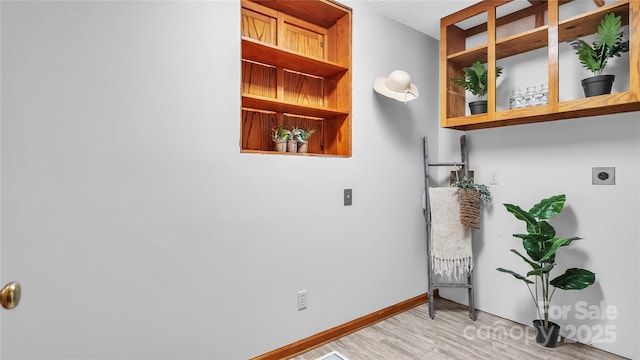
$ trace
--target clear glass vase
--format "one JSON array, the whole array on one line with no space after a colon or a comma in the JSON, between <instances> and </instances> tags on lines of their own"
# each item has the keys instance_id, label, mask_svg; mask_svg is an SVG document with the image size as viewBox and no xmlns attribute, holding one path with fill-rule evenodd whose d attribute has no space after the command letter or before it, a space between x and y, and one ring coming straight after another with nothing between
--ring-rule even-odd
<instances>
[{"instance_id":1,"label":"clear glass vase","mask_svg":"<svg viewBox=\"0 0 640 360\"><path fill-rule=\"evenodd\" d=\"M515 89L511 91L511 96L509 99L509 108L512 109L520 108L524 107L524 100L521 89Z\"/></svg>"},{"instance_id":2,"label":"clear glass vase","mask_svg":"<svg viewBox=\"0 0 640 360\"><path fill-rule=\"evenodd\" d=\"M524 95L524 103L525 107L528 107L536 105L535 100L537 92L536 91L536 87L532 86L526 88L526 91Z\"/></svg>"},{"instance_id":3,"label":"clear glass vase","mask_svg":"<svg viewBox=\"0 0 640 360\"><path fill-rule=\"evenodd\" d=\"M535 105L541 105L548 104L548 91L549 93L548 85L547 83L543 83L542 85L541 83L540 89L536 95L535 98Z\"/></svg>"}]
</instances>

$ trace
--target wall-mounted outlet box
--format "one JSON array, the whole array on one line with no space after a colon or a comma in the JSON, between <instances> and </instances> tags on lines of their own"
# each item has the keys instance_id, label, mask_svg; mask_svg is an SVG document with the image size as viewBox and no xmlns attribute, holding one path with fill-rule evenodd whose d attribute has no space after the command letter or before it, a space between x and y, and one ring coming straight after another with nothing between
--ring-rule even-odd
<instances>
[{"instance_id":1,"label":"wall-mounted outlet box","mask_svg":"<svg viewBox=\"0 0 640 360\"><path fill-rule=\"evenodd\" d=\"M298 311L304 310L307 309L307 290L302 290L297 293L297 305Z\"/></svg>"},{"instance_id":2,"label":"wall-mounted outlet box","mask_svg":"<svg viewBox=\"0 0 640 360\"><path fill-rule=\"evenodd\" d=\"M352 189L344 189L344 206L351 206L352 204L352 195L353 197Z\"/></svg>"},{"instance_id":3,"label":"wall-mounted outlet box","mask_svg":"<svg viewBox=\"0 0 640 360\"><path fill-rule=\"evenodd\" d=\"M615 167L592 167L592 185L615 185Z\"/></svg>"}]
</instances>

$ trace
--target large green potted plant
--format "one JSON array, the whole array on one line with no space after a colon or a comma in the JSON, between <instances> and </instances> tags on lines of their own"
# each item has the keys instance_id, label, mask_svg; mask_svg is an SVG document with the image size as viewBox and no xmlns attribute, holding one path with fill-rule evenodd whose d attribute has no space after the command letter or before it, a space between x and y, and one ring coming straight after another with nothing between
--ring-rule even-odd
<instances>
[{"instance_id":1,"label":"large green potted plant","mask_svg":"<svg viewBox=\"0 0 640 360\"><path fill-rule=\"evenodd\" d=\"M521 239L526 255L514 249L510 250L530 266L531 270L524 275L502 268L496 270L512 275L526 284L538 313L539 319L534 321L534 326L538 331L537 342L546 347L554 347L558 337L560 327L549 320L549 307L551 299L556 289L571 290L581 290L593 284L595 280L595 274L588 270L577 268L569 268L562 274L552 279L551 272L556 264L556 252L562 247L569 245L579 237L564 238L556 237L555 229L547 221L561 212L567 197L563 193L542 200L527 211L514 204L504 204L507 210L519 220L525 221L527 233L512 235L515 237ZM532 276L535 281L529 280Z\"/></svg>"},{"instance_id":2,"label":"large green potted plant","mask_svg":"<svg viewBox=\"0 0 640 360\"><path fill-rule=\"evenodd\" d=\"M464 78L452 78L451 81L455 84L462 87L476 96L476 100L469 103L471 114L486 113L487 111L487 100L483 98L487 94L488 88L488 72L484 65L479 61L475 61L472 66L463 68ZM502 72L502 67L497 66L496 69L496 77L500 76Z\"/></svg>"},{"instance_id":3,"label":"large green potted plant","mask_svg":"<svg viewBox=\"0 0 640 360\"><path fill-rule=\"evenodd\" d=\"M575 51L582 66L594 74L594 76L583 79L581 83L586 97L595 96L605 94L610 94L615 75L604 75L602 74L610 58L615 57L620 57L621 54L629 51L629 41L622 42L623 32L621 28L621 16L617 16L612 12L605 15L598 26L597 33L597 39L591 45L584 41L579 39L574 39L569 41Z\"/></svg>"}]
</instances>

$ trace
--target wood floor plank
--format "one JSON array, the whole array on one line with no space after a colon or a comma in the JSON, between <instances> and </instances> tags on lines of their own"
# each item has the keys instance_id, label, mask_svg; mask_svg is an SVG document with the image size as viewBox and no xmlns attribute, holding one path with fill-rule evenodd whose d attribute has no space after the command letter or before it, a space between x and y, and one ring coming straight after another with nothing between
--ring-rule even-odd
<instances>
[{"instance_id":1,"label":"wood floor plank","mask_svg":"<svg viewBox=\"0 0 640 360\"><path fill-rule=\"evenodd\" d=\"M555 349L544 348L535 343L535 329L478 310L476 322L469 319L467 307L444 299L436 299L435 319L430 319L428 312L428 304L421 305L293 358L291 360L314 360L333 351L338 351L350 360L388 360L421 359L437 360L466 359L502 359L583 360L616 360L625 358L579 343L561 341Z\"/></svg>"}]
</instances>

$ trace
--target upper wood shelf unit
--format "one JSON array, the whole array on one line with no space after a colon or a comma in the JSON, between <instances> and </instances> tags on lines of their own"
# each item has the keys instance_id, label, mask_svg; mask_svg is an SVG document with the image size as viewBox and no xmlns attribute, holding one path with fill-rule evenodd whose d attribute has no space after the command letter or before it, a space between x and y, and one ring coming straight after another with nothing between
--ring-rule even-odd
<instances>
[{"instance_id":1,"label":"upper wood shelf unit","mask_svg":"<svg viewBox=\"0 0 640 360\"><path fill-rule=\"evenodd\" d=\"M241 152L252 153L277 153L271 137L273 127L302 128L315 131L308 142L308 155L351 157L351 10L330 0L241 0L242 97L241 114ZM292 151L278 154L298 154Z\"/></svg>"},{"instance_id":2,"label":"upper wood shelf unit","mask_svg":"<svg viewBox=\"0 0 640 360\"><path fill-rule=\"evenodd\" d=\"M637 65L640 61L640 5L639 1L622 0L567 19L559 20L559 6L570 1L549 0L544 7L539 4L520 11L520 14L511 14L496 19L496 7L505 4L508 0L486 0L441 19L441 46L440 50L441 74L440 78L441 98L441 126L463 130L467 130L600 115L640 110L640 70ZM559 43L595 33L600 20L609 12L613 12L622 17L624 25L629 25L629 35L630 50L628 54L630 63L629 76L629 90L622 93L558 102L559 83L558 50ZM549 104L512 110L496 111L495 104L495 68L497 60L542 48L548 48ZM489 106L488 113L469 116L465 116L465 94L463 89L451 83L450 78L464 76L462 69L470 65L477 60L488 65L489 75L488 94ZM496 39L496 28L531 15L536 16L537 27L529 30L500 39ZM456 25L461 21L480 14L486 14L487 23L465 30ZM479 31L487 31L487 44L466 49L466 38L479 33ZM548 24L542 24L546 12Z\"/></svg>"}]
</instances>

